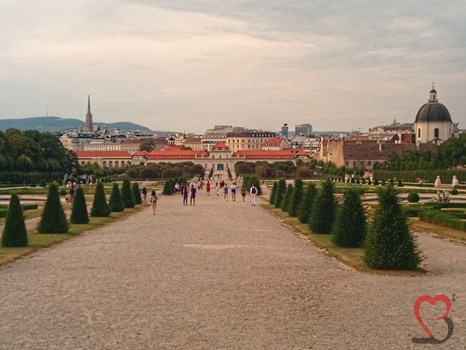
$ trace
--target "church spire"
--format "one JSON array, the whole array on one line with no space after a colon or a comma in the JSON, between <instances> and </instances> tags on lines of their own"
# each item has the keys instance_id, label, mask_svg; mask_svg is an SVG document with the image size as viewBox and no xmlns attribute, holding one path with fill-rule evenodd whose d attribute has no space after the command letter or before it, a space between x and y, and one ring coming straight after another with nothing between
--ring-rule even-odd
<instances>
[{"instance_id":1,"label":"church spire","mask_svg":"<svg viewBox=\"0 0 466 350\"><path fill-rule=\"evenodd\" d=\"M438 102L437 93L434 87L434 83L432 83L432 88L430 92L429 93L429 102Z\"/></svg>"},{"instance_id":2,"label":"church spire","mask_svg":"<svg viewBox=\"0 0 466 350\"><path fill-rule=\"evenodd\" d=\"M86 115L85 130L85 131L89 132L93 132L94 131L92 115L90 107L90 95L88 95L88 110Z\"/></svg>"}]
</instances>

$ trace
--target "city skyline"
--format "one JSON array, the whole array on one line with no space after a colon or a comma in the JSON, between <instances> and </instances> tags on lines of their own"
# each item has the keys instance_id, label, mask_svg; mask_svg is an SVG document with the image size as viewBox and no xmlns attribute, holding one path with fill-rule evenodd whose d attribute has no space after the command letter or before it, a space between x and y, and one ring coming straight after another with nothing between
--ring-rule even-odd
<instances>
[{"instance_id":1,"label":"city skyline","mask_svg":"<svg viewBox=\"0 0 466 350\"><path fill-rule=\"evenodd\" d=\"M181 0L167 2L136 0L106 0L96 3L89 0L58 4L50 0L38 2L28 0L19 2L6 1L0 4L0 31L3 35L0 45L0 118L23 118L47 115L85 120L87 96L91 95L93 119L100 122L129 121L157 130L189 130L198 134L218 124L231 124L276 131L286 122L292 130L298 124L312 124L314 130L363 130L394 121L412 123L420 107L427 101L432 82L438 92L439 102L445 105L460 128L465 128L464 97L466 90L466 29L463 23L466 4L457 0L442 4L432 1L374 3L367 0L341 4L313 1L280 2L276 1L252 1L235 4L212 0L192 2Z\"/></svg>"}]
</instances>

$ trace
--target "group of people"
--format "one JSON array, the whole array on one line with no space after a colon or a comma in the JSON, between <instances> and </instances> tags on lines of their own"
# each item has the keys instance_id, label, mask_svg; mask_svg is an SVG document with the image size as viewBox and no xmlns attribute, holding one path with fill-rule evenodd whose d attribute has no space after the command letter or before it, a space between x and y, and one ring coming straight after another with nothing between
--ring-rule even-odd
<instances>
[{"instance_id":1,"label":"group of people","mask_svg":"<svg viewBox=\"0 0 466 350\"><path fill-rule=\"evenodd\" d=\"M176 183L174 188L175 194L180 193L183 199L183 205L188 205L188 196L189 198L189 205L195 205L196 200L196 196L198 189L202 189L200 184L197 182L190 185L186 183L181 184ZM223 190L224 195L224 199L228 201L228 196L230 190L232 201L236 201L237 186L234 181L229 188L227 183L222 180L219 184L218 181L215 185L216 192L218 197L220 190ZM152 206L153 216L155 214L157 206L158 197L154 189L153 191L152 189L149 200ZM251 203L254 207L256 203L257 188L253 185L252 185L249 192L251 199ZM144 186L141 192L142 192L142 202L147 205L148 190ZM243 184L239 190L241 194L243 202L245 201L246 193L247 193L246 186ZM208 197L210 195L211 186L208 180L205 186Z\"/></svg>"},{"instance_id":2,"label":"group of people","mask_svg":"<svg viewBox=\"0 0 466 350\"><path fill-rule=\"evenodd\" d=\"M153 191L152 189L149 200L151 204L153 213L154 216L156 211L157 205L158 197L154 189ZM146 188L147 187L143 187L142 191L142 202L145 204L147 204L147 196L148 192Z\"/></svg>"}]
</instances>

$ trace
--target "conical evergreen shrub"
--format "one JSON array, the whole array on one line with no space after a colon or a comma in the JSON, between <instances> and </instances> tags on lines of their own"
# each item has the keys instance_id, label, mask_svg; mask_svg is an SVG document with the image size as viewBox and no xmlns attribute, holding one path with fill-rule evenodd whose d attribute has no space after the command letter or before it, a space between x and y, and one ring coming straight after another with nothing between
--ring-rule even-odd
<instances>
[{"instance_id":1,"label":"conical evergreen shrub","mask_svg":"<svg viewBox=\"0 0 466 350\"><path fill-rule=\"evenodd\" d=\"M135 205L142 204L142 202L141 193L137 182L134 182L132 185L132 189Z\"/></svg>"},{"instance_id":2,"label":"conical evergreen shrub","mask_svg":"<svg viewBox=\"0 0 466 350\"><path fill-rule=\"evenodd\" d=\"M67 233L69 226L62 206L60 202L58 187L55 183L49 184L49 186L47 199L44 208L41 219L39 223L37 228L39 233Z\"/></svg>"},{"instance_id":3,"label":"conical evergreen shrub","mask_svg":"<svg viewBox=\"0 0 466 350\"><path fill-rule=\"evenodd\" d=\"M277 192L275 197L275 201L274 204L276 208L281 208L286 191L286 184L285 179L280 179L278 182L277 188Z\"/></svg>"},{"instance_id":4,"label":"conical evergreen shrub","mask_svg":"<svg viewBox=\"0 0 466 350\"><path fill-rule=\"evenodd\" d=\"M301 223L308 223L309 221L310 216L312 212L314 202L317 195L317 189L315 184L313 183L308 183L305 189L304 190L303 199L300 204L300 206L298 209L298 219L299 219Z\"/></svg>"},{"instance_id":5,"label":"conical evergreen shrub","mask_svg":"<svg viewBox=\"0 0 466 350\"><path fill-rule=\"evenodd\" d=\"M17 194L12 194L10 200L2 236L1 245L3 247L23 247L28 245L28 238L24 220L23 212L21 207L19 198Z\"/></svg>"},{"instance_id":6,"label":"conical evergreen shrub","mask_svg":"<svg viewBox=\"0 0 466 350\"><path fill-rule=\"evenodd\" d=\"M284 199L282 203L282 205L281 209L285 212L289 211L288 210L293 192L293 186L292 184L288 184Z\"/></svg>"},{"instance_id":7,"label":"conical evergreen shrub","mask_svg":"<svg viewBox=\"0 0 466 350\"><path fill-rule=\"evenodd\" d=\"M366 217L363 205L361 199L360 191L350 186L343 195L342 203L338 208L335 222L332 228L332 239L334 243L342 247L362 247L366 233Z\"/></svg>"},{"instance_id":8,"label":"conical evergreen shrub","mask_svg":"<svg viewBox=\"0 0 466 350\"><path fill-rule=\"evenodd\" d=\"M125 207L125 203L123 201L122 196L117 183L114 183L112 189L108 204L112 212L120 212L124 211Z\"/></svg>"},{"instance_id":9,"label":"conical evergreen shrub","mask_svg":"<svg viewBox=\"0 0 466 350\"><path fill-rule=\"evenodd\" d=\"M111 212L110 208L107 203L105 195L104 187L102 182L97 182L94 198L93 205L91 209L91 217L107 217L109 216Z\"/></svg>"},{"instance_id":10,"label":"conical evergreen shrub","mask_svg":"<svg viewBox=\"0 0 466 350\"><path fill-rule=\"evenodd\" d=\"M271 193L269 201L269 203L273 205L274 203L275 198L277 191L278 184L277 181L274 181L274 182Z\"/></svg>"},{"instance_id":11,"label":"conical evergreen shrub","mask_svg":"<svg viewBox=\"0 0 466 350\"><path fill-rule=\"evenodd\" d=\"M334 184L328 179L322 183L322 187L317 196L315 201L313 205L313 210L311 214L309 222L311 230L315 233L329 234L331 231L333 223L335 219L336 211L336 202L334 196Z\"/></svg>"},{"instance_id":12,"label":"conical evergreen shrub","mask_svg":"<svg viewBox=\"0 0 466 350\"><path fill-rule=\"evenodd\" d=\"M85 224L89 223L89 217L86 204L84 192L82 188L78 187L75 192L75 198L73 203L71 216L70 219L70 223L75 224Z\"/></svg>"},{"instance_id":13,"label":"conical evergreen shrub","mask_svg":"<svg viewBox=\"0 0 466 350\"><path fill-rule=\"evenodd\" d=\"M302 179L296 179L294 183L294 188L292 196L290 202L288 206L288 214L292 217L296 217L298 214L298 209L303 198L303 183Z\"/></svg>"},{"instance_id":14,"label":"conical evergreen shrub","mask_svg":"<svg viewBox=\"0 0 466 350\"><path fill-rule=\"evenodd\" d=\"M369 226L364 247L364 261L371 267L377 269L414 269L419 265L423 258L415 240L410 231L407 218L403 212L397 196L398 193L392 184L385 187L378 188L378 196L379 204L375 210L372 220Z\"/></svg>"},{"instance_id":15,"label":"conical evergreen shrub","mask_svg":"<svg viewBox=\"0 0 466 350\"><path fill-rule=\"evenodd\" d=\"M171 182L170 180L166 180L164 184L164 187L162 193L164 195L171 195L172 193Z\"/></svg>"},{"instance_id":16,"label":"conical evergreen shrub","mask_svg":"<svg viewBox=\"0 0 466 350\"><path fill-rule=\"evenodd\" d=\"M131 184L129 180L125 179L124 181L123 179L122 189L121 193L125 208L134 208L135 204L132 190L131 189Z\"/></svg>"}]
</instances>

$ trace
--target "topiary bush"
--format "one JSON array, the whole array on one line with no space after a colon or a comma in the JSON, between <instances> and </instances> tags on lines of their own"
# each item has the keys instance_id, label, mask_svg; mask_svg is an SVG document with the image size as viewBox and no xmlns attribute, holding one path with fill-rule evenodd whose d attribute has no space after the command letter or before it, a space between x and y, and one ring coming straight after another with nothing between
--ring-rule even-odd
<instances>
[{"instance_id":1,"label":"topiary bush","mask_svg":"<svg viewBox=\"0 0 466 350\"><path fill-rule=\"evenodd\" d=\"M303 198L298 209L298 219L299 219L301 223L308 223L312 210L314 201L317 194L317 189L315 184L313 183L308 183L305 189L304 188Z\"/></svg>"},{"instance_id":2,"label":"topiary bush","mask_svg":"<svg viewBox=\"0 0 466 350\"><path fill-rule=\"evenodd\" d=\"M281 207L282 211L287 212L288 210L293 192L293 186L292 184L288 184L284 199Z\"/></svg>"},{"instance_id":3,"label":"topiary bush","mask_svg":"<svg viewBox=\"0 0 466 350\"><path fill-rule=\"evenodd\" d=\"M414 269L419 265L423 258L415 240L410 231L407 219L403 212L397 196L398 192L393 185L377 189L379 204L375 210L372 220L369 226L364 247L364 261L371 267L377 269Z\"/></svg>"},{"instance_id":4,"label":"topiary bush","mask_svg":"<svg viewBox=\"0 0 466 350\"><path fill-rule=\"evenodd\" d=\"M120 212L124 211L125 207L125 203L123 201L122 196L117 183L114 183L112 189L108 204L112 212Z\"/></svg>"},{"instance_id":5,"label":"topiary bush","mask_svg":"<svg viewBox=\"0 0 466 350\"><path fill-rule=\"evenodd\" d=\"M332 239L334 243L342 247L362 247L366 234L366 216L362 203L360 191L352 187L350 187L344 192L342 202L337 211L335 222L332 228Z\"/></svg>"},{"instance_id":6,"label":"topiary bush","mask_svg":"<svg viewBox=\"0 0 466 350\"><path fill-rule=\"evenodd\" d=\"M62 188L59 190L59 195L62 196L66 196L67 194L67 193L66 189Z\"/></svg>"},{"instance_id":7,"label":"topiary bush","mask_svg":"<svg viewBox=\"0 0 466 350\"><path fill-rule=\"evenodd\" d=\"M415 203L419 202L420 198L419 194L416 192L410 192L407 197L407 201L411 203Z\"/></svg>"},{"instance_id":8,"label":"topiary bush","mask_svg":"<svg viewBox=\"0 0 466 350\"><path fill-rule=\"evenodd\" d=\"M6 217L2 236L1 245L3 247L24 247L28 245L28 238L24 220L23 212L21 207L19 198L17 194L12 194L10 199L9 206Z\"/></svg>"},{"instance_id":9,"label":"topiary bush","mask_svg":"<svg viewBox=\"0 0 466 350\"><path fill-rule=\"evenodd\" d=\"M131 184L129 180L125 179L124 181L123 179L122 189L121 193L125 208L134 208L135 204L132 190L131 189Z\"/></svg>"},{"instance_id":10,"label":"topiary bush","mask_svg":"<svg viewBox=\"0 0 466 350\"><path fill-rule=\"evenodd\" d=\"M162 193L164 195L169 195L173 194L173 189L170 180L166 180L164 184L164 187Z\"/></svg>"},{"instance_id":11,"label":"topiary bush","mask_svg":"<svg viewBox=\"0 0 466 350\"><path fill-rule=\"evenodd\" d=\"M49 185L48 195L47 198L42 215L42 216L37 228L39 233L67 233L69 226L62 206L60 202L60 198L57 184L53 183Z\"/></svg>"},{"instance_id":12,"label":"topiary bush","mask_svg":"<svg viewBox=\"0 0 466 350\"><path fill-rule=\"evenodd\" d=\"M398 187L403 187L404 186L402 181L400 178L398 181Z\"/></svg>"},{"instance_id":13,"label":"topiary bush","mask_svg":"<svg viewBox=\"0 0 466 350\"><path fill-rule=\"evenodd\" d=\"M142 204L142 202L141 193L137 182L134 182L132 185L132 190L135 204L137 205Z\"/></svg>"},{"instance_id":14,"label":"topiary bush","mask_svg":"<svg viewBox=\"0 0 466 350\"><path fill-rule=\"evenodd\" d=\"M269 201L269 203L273 205L274 204L274 200L276 195L278 185L277 181L274 181L274 182L271 193Z\"/></svg>"},{"instance_id":15,"label":"topiary bush","mask_svg":"<svg viewBox=\"0 0 466 350\"><path fill-rule=\"evenodd\" d=\"M292 196L290 202L288 206L288 214L292 217L296 217L298 214L298 209L303 198L303 183L302 179L296 179L294 183L294 188Z\"/></svg>"},{"instance_id":16,"label":"topiary bush","mask_svg":"<svg viewBox=\"0 0 466 350\"><path fill-rule=\"evenodd\" d=\"M107 203L105 195L104 187L102 182L98 182L96 186L96 188L94 198L93 205L91 209L91 217L107 217L109 216L111 212L110 208Z\"/></svg>"},{"instance_id":17,"label":"topiary bush","mask_svg":"<svg viewBox=\"0 0 466 350\"><path fill-rule=\"evenodd\" d=\"M278 182L277 188L277 192L275 198L275 200L274 204L276 208L281 208L286 191L286 183L285 179L280 179Z\"/></svg>"},{"instance_id":18,"label":"topiary bush","mask_svg":"<svg viewBox=\"0 0 466 350\"><path fill-rule=\"evenodd\" d=\"M458 193L459 193L457 189L451 189L453 190L449 193L452 195L458 195Z\"/></svg>"},{"instance_id":19,"label":"topiary bush","mask_svg":"<svg viewBox=\"0 0 466 350\"><path fill-rule=\"evenodd\" d=\"M322 187L317 196L313 205L313 210L310 217L309 223L311 230L315 233L329 234L331 232L332 226L334 222L336 213L336 202L334 196L334 184L328 179L324 182L322 182Z\"/></svg>"},{"instance_id":20,"label":"topiary bush","mask_svg":"<svg viewBox=\"0 0 466 350\"><path fill-rule=\"evenodd\" d=\"M75 224L85 224L89 223L89 217L83 189L80 187L78 187L75 192L75 196L72 208L72 211L70 219L70 223Z\"/></svg>"}]
</instances>

